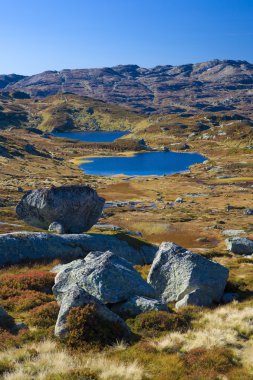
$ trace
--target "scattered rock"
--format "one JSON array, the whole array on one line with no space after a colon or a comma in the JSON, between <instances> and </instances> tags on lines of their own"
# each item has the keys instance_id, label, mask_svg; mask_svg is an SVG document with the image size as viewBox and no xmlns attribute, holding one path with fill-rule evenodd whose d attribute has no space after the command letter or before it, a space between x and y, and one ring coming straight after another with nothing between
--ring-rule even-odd
<instances>
[{"instance_id":1,"label":"scattered rock","mask_svg":"<svg viewBox=\"0 0 253 380\"><path fill-rule=\"evenodd\" d=\"M112 311L117 314L124 318L134 317L144 312L153 311L168 311L168 309L167 305L158 300L154 299L146 298L147 297L134 296L129 299L125 302L114 304L111 308Z\"/></svg>"},{"instance_id":2,"label":"scattered rock","mask_svg":"<svg viewBox=\"0 0 253 380\"><path fill-rule=\"evenodd\" d=\"M253 215L253 209L247 208L244 210L244 214L247 215Z\"/></svg>"},{"instance_id":3,"label":"scattered rock","mask_svg":"<svg viewBox=\"0 0 253 380\"><path fill-rule=\"evenodd\" d=\"M60 305L60 309L55 327L55 335L62 338L67 335L66 322L67 317L70 311L74 307L83 307L90 304L95 304L97 307L97 311L100 316L104 319L111 322L115 322L119 323L125 332L125 336L128 337L130 336L130 330L126 324L119 316L115 314L111 311L96 298L89 294L83 289L74 284L74 286L66 291L61 301Z\"/></svg>"},{"instance_id":4,"label":"scattered rock","mask_svg":"<svg viewBox=\"0 0 253 380\"><path fill-rule=\"evenodd\" d=\"M183 203L184 201L182 197L177 197L179 198L176 198L175 202L178 203Z\"/></svg>"},{"instance_id":5,"label":"scattered rock","mask_svg":"<svg viewBox=\"0 0 253 380\"><path fill-rule=\"evenodd\" d=\"M245 231L243 230L235 230L231 229L229 230L225 230L221 233L223 233L223 235L228 236L235 236L241 234L245 234Z\"/></svg>"},{"instance_id":6,"label":"scattered rock","mask_svg":"<svg viewBox=\"0 0 253 380\"><path fill-rule=\"evenodd\" d=\"M151 298L155 298L155 292L153 288L143 280L139 273L135 270L129 262L121 258L110 251L104 252L95 251L97 252L90 252L82 261L74 262L66 267L56 275L53 291L58 301L61 300L65 293L76 284L90 294L106 304L118 303L126 300L136 295Z\"/></svg>"},{"instance_id":7,"label":"scattered rock","mask_svg":"<svg viewBox=\"0 0 253 380\"><path fill-rule=\"evenodd\" d=\"M16 212L19 218L23 219L27 223L32 226L44 229L48 229L52 222L59 222L67 233L80 233L89 230L98 220L102 212L104 204L104 199L98 196L96 191L87 186L63 186L61 187L56 187L37 189L32 191L28 191L22 198L16 208Z\"/></svg>"},{"instance_id":8,"label":"scattered rock","mask_svg":"<svg viewBox=\"0 0 253 380\"><path fill-rule=\"evenodd\" d=\"M178 301L177 306L182 306L190 303L200 305L210 305L214 302L219 302L222 298L229 272L227 268L202 256L193 253L173 243L167 242L161 244L152 265L147 279L148 283L152 285L163 302Z\"/></svg>"},{"instance_id":9,"label":"scattered rock","mask_svg":"<svg viewBox=\"0 0 253 380\"><path fill-rule=\"evenodd\" d=\"M145 140L143 139L141 139L137 141L138 145L144 148L147 148L147 145Z\"/></svg>"},{"instance_id":10,"label":"scattered rock","mask_svg":"<svg viewBox=\"0 0 253 380\"><path fill-rule=\"evenodd\" d=\"M234 237L226 239L225 242L228 250L236 254L243 255L249 255L253 254L253 240L243 237L237 237Z\"/></svg>"},{"instance_id":11,"label":"scattered rock","mask_svg":"<svg viewBox=\"0 0 253 380\"><path fill-rule=\"evenodd\" d=\"M0 266L11 264L18 264L26 261L63 259L70 262L76 259L85 257L89 252L97 250L103 251L106 250L112 250L117 255L127 260L134 265L138 265L151 264L155 256L157 249L155 245L149 244L133 237L126 236L125 240L114 235L92 234L66 234L60 235L37 232L20 232L16 233L0 234Z\"/></svg>"},{"instance_id":12,"label":"scattered rock","mask_svg":"<svg viewBox=\"0 0 253 380\"><path fill-rule=\"evenodd\" d=\"M53 232L60 234L64 234L65 233L64 228L62 224L57 222L54 222L50 224L48 230L48 231Z\"/></svg>"}]
</instances>

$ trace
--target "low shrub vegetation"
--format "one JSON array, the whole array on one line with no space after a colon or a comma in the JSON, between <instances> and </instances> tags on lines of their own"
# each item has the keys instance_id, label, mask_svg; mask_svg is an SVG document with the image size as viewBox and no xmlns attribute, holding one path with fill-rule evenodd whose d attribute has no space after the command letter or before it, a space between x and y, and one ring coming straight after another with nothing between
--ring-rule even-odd
<instances>
[{"instance_id":1,"label":"low shrub vegetation","mask_svg":"<svg viewBox=\"0 0 253 380\"><path fill-rule=\"evenodd\" d=\"M127 321L130 326L135 333L147 336L155 336L167 331L178 331L182 332L186 331L191 327L191 323L194 316L193 310L196 308L186 308L178 313L172 312L160 311L156 311L146 312L139 315L134 318Z\"/></svg>"},{"instance_id":2,"label":"low shrub vegetation","mask_svg":"<svg viewBox=\"0 0 253 380\"><path fill-rule=\"evenodd\" d=\"M82 308L80 307L72 308L67 318L67 322L68 336L66 339L67 344L72 347L78 347L90 345L93 346L101 346L101 347L115 343L118 340L122 340L124 336L123 330L121 326L117 323L110 322L105 320L98 314L96 305L88 305Z\"/></svg>"},{"instance_id":3,"label":"low shrub vegetation","mask_svg":"<svg viewBox=\"0 0 253 380\"><path fill-rule=\"evenodd\" d=\"M35 308L30 312L29 319L29 323L33 326L35 326L43 328L47 328L55 325L59 310L59 306L58 306L57 302L53 301L42 305Z\"/></svg>"},{"instance_id":4,"label":"low shrub vegetation","mask_svg":"<svg viewBox=\"0 0 253 380\"><path fill-rule=\"evenodd\" d=\"M19 295L11 296L5 300L1 300L1 305L8 310L19 312L24 312L32 309L45 303L47 303L53 300L54 299L53 295L51 295L43 293L37 291L25 290L27 291L22 291L15 293Z\"/></svg>"},{"instance_id":5,"label":"low shrub vegetation","mask_svg":"<svg viewBox=\"0 0 253 380\"><path fill-rule=\"evenodd\" d=\"M48 293L52 293L52 287L54 283L54 279L55 275L49 272L35 271L29 271L31 272L16 274L11 274L3 275L0 279L0 287L7 287L12 289L23 290L31 290Z\"/></svg>"}]
</instances>

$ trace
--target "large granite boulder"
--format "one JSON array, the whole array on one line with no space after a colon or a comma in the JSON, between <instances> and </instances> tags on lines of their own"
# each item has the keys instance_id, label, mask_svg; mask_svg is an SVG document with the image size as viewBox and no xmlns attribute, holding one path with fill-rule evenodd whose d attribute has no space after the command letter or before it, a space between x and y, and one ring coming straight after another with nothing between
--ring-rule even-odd
<instances>
[{"instance_id":1,"label":"large granite boulder","mask_svg":"<svg viewBox=\"0 0 253 380\"><path fill-rule=\"evenodd\" d=\"M148 277L147 282L154 287L163 302L178 301L177 307L189 304L195 304L201 306L205 306L210 305L214 302L219 302L223 295L229 272L227 268L204 257L187 250L173 243L167 242L161 244L151 267Z\"/></svg>"},{"instance_id":2,"label":"large granite boulder","mask_svg":"<svg viewBox=\"0 0 253 380\"><path fill-rule=\"evenodd\" d=\"M233 237L225 240L226 245L228 250L236 254L243 255L252 255L253 253L253 240L243 237Z\"/></svg>"},{"instance_id":3,"label":"large granite boulder","mask_svg":"<svg viewBox=\"0 0 253 380\"><path fill-rule=\"evenodd\" d=\"M140 265L152 263L157 250L156 246L143 242L133 237L129 237L128 241L120 239L116 235L94 234L66 234L60 235L45 233L20 232L16 233L0 234L0 266L11 264L17 264L22 262L31 261L44 260L63 259L68 262L78 258L83 258L91 251L98 251L112 250L114 253L130 262L134 265Z\"/></svg>"},{"instance_id":4,"label":"large granite boulder","mask_svg":"<svg viewBox=\"0 0 253 380\"><path fill-rule=\"evenodd\" d=\"M130 336L130 330L126 324L119 316L115 314L111 311L97 299L75 284L73 287L66 291L60 302L60 309L55 327L55 335L62 338L62 337L66 336L68 332L66 326L66 320L68 315L70 311L73 307L83 307L87 305L95 304L97 313L105 320L109 322L114 322L118 323L121 327L124 334L126 338Z\"/></svg>"},{"instance_id":5,"label":"large granite boulder","mask_svg":"<svg viewBox=\"0 0 253 380\"><path fill-rule=\"evenodd\" d=\"M43 188L29 191L22 197L16 208L16 212L19 218L23 220L31 226L47 230L52 223L56 222L61 226L65 233L81 233L90 229L98 220L101 215L105 200L97 195L96 191L87 186L64 186L60 187Z\"/></svg>"},{"instance_id":6,"label":"large granite boulder","mask_svg":"<svg viewBox=\"0 0 253 380\"><path fill-rule=\"evenodd\" d=\"M152 299L144 297L138 296L134 296L130 298L127 301L115 304L112 305L111 310L115 313L119 315L124 318L134 317L142 313L152 311L169 311L167 305L156 299Z\"/></svg>"},{"instance_id":7,"label":"large granite boulder","mask_svg":"<svg viewBox=\"0 0 253 380\"><path fill-rule=\"evenodd\" d=\"M71 268L70 264L56 275L53 291L58 301L61 301L67 291L68 291L76 284L90 294L106 304L111 304L127 300L131 297L136 295L151 298L155 298L155 292L153 288L143 280L139 273L135 270L129 262L113 253L109 251L103 252L95 251L97 252L90 252L82 261L74 262Z\"/></svg>"}]
</instances>

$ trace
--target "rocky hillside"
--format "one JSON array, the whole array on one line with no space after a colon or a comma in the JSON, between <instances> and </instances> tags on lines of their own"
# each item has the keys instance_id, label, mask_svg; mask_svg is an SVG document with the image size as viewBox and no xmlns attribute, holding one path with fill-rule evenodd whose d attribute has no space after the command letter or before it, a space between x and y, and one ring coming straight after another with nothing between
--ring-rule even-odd
<instances>
[{"instance_id":1,"label":"rocky hillside","mask_svg":"<svg viewBox=\"0 0 253 380\"><path fill-rule=\"evenodd\" d=\"M177 66L168 65L151 68L142 68L136 65L121 65L110 68L49 71L21 79L13 83L6 82L5 91L25 91L33 96L40 97L67 92L128 106L133 109L148 113L152 112L165 113L193 113L229 111L238 112L248 117L252 112L253 76L253 65L247 61L219 60L214 60L207 62Z\"/></svg>"},{"instance_id":2,"label":"rocky hillside","mask_svg":"<svg viewBox=\"0 0 253 380\"><path fill-rule=\"evenodd\" d=\"M129 130L144 117L119 105L106 103L102 101L76 95L69 94L49 96L45 98L37 99L29 98L25 93L18 91L11 93L0 93L0 129L17 128L36 128L45 132L69 130Z\"/></svg>"},{"instance_id":3,"label":"rocky hillside","mask_svg":"<svg viewBox=\"0 0 253 380\"><path fill-rule=\"evenodd\" d=\"M21 80L26 78L26 77L22 75L11 74L9 75L0 75L0 89L2 89L6 87L7 85L16 83L17 82Z\"/></svg>"}]
</instances>

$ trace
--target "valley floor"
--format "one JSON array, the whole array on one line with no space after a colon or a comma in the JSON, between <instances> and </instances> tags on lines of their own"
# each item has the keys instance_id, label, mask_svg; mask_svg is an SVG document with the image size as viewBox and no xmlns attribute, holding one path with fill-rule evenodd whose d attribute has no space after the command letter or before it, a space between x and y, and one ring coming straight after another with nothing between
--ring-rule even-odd
<instances>
[{"instance_id":1,"label":"valley floor","mask_svg":"<svg viewBox=\"0 0 253 380\"><path fill-rule=\"evenodd\" d=\"M6 293L11 289L2 288L1 303L16 318L30 327L30 331L13 335L1 330L0 376L5 380L30 379L56 380L60 379L171 380L241 379L248 380L253 379L253 259L228 253L223 242L232 233L253 239L253 216L244 214L244 210L252 207L253 173L252 151L248 147L248 141L233 139L191 140L190 150L199 152L208 158L204 164L194 165L188 173L149 178L105 177L87 176L74 164L73 159L81 156L119 154L129 151L128 137L123 139L126 145L106 147L44 137L19 130L2 132L0 138L5 139L8 152L0 157L1 172L0 183L0 233L34 230L15 217L15 205L27 189L52 185L89 184L111 204L105 210L100 222L106 226L96 226L90 231L95 233L102 230L106 233L112 233L109 225L115 225L136 232L140 232L145 240L158 244L164 241L172 241L225 265L230 269L228 290L238 293L239 300L227 305L220 305L213 309L202 309L191 307L175 313L177 319L188 323L171 323L171 329L167 330L156 320L145 329L145 323L137 320L129 322L140 336L139 341L129 346L121 342L101 351L91 350L84 352L80 349L70 350L54 340L52 335L53 315L46 327L32 320L34 309L55 301L51 295L36 294L28 287L23 294L16 294L8 305ZM53 281L46 277L55 263L36 263L26 266L20 266L0 269L0 283L5 275L16 276L35 276L38 271L46 281ZM135 131L135 138L143 137L151 147L159 149L162 145L185 142L177 136L155 135L141 131ZM31 144L37 148L37 154L27 151L26 144ZM137 268L145 278L149 268L145 266ZM182 198L182 202L176 202L176 198Z\"/></svg>"}]
</instances>

